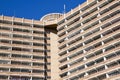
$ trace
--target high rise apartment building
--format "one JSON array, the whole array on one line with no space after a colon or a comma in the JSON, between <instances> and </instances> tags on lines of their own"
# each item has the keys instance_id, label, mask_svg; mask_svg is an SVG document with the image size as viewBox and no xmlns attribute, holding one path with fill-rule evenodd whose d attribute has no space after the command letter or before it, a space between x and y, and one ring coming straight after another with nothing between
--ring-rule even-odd
<instances>
[{"instance_id":1,"label":"high rise apartment building","mask_svg":"<svg viewBox=\"0 0 120 80\"><path fill-rule=\"evenodd\" d=\"M58 46L60 50L59 51L59 59L58 59L60 63L59 65L60 71L60 73L59 73L62 79L63 80L119 80L120 78L120 0L87 0L86 2L81 5L80 5L74 9L63 16L58 22L57 31L58 29L58 33L59 39L58 37L59 46Z\"/></svg>"},{"instance_id":2,"label":"high rise apartment building","mask_svg":"<svg viewBox=\"0 0 120 80\"><path fill-rule=\"evenodd\" d=\"M54 13L43 16L40 21L36 20L32 20L21 18L3 16L2 14L0 17L0 80L119 80L120 78L120 0L87 0L87 1L65 14Z\"/></svg>"},{"instance_id":3,"label":"high rise apartment building","mask_svg":"<svg viewBox=\"0 0 120 80\"><path fill-rule=\"evenodd\" d=\"M57 49L57 32L56 27L55 29L56 24L49 19L51 17L52 19L56 18L55 19L61 16L61 14L50 14L45 16L40 20L42 21L30 20L22 18L9 17L5 16L0 16L0 80L48 80L52 79L51 75L54 75L51 73L55 72L53 73L57 72L58 74L57 69L56 69L51 70L56 63L57 65L56 61L52 60L57 57L53 55L52 57L54 57L51 60L51 52L55 54ZM50 21L48 23L44 22L46 21ZM51 46L55 47L54 50ZM51 61L53 61L53 64L51 64ZM57 77L60 77L56 75L55 77L59 78ZM52 22L52 24L50 23ZM53 41L55 42L52 42Z\"/></svg>"}]
</instances>

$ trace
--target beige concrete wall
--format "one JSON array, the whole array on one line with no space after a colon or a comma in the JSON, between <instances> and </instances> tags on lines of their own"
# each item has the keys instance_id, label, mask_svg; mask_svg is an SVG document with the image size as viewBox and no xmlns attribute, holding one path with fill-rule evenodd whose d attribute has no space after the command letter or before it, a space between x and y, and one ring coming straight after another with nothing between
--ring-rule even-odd
<instances>
[{"instance_id":1,"label":"beige concrete wall","mask_svg":"<svg viewBox=\"0 0 120 80\"><path fill-rule=\"evenodd\" d=\"M51 63L52 61L51 66L51 80L59 80L59 73L58 75L59 71L58 64L59 64L58 61L58 42L57 41L58 37L56 33L52 31L51 33L50 31L50 36L51 50Z\"/></svg>"}]
</instances>

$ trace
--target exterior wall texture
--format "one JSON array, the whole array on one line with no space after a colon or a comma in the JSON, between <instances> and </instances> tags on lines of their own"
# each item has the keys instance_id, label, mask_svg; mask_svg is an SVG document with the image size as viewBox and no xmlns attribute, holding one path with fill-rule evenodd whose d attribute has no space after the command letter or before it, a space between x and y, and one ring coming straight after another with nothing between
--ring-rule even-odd
<instances>
[{"instance_id":1,"label":"exterior wall texture","mask_svg":"<svg viewBox=\"0 0 120 80\"><path fill-rule=\"evenodd\" d=\"M57 20L53 21L51 20L47 22L42 21L32 20L22 18L10 17L4 16L0 16L0 80L49 80L53 79L54 80L58 80L59 76L58 72L59 68L57 66L55 69L55 64L58 64L57 57L58 57L57 50L58 52L57 41L57 33L56 26L57 28L56 21ZM61 14L54 14L56 13L52 14L51 13L52 19L57 17L57 18L61 16ZM56 76L52 76L55 72ZM50 16L46 16L45 19L48 17ZM51 64L51 62L52 60L53 64ZM56 61L53 60L56 59ZM50 70L53 69L52 71ZM53 68L54 67L54 70Z\"/></svg>"},{"instance_id":2,"label":"exterior wall texture","mask_svg":"<svg viewBox=\"0 0 120 80\"><path fill-rule=\"evenodd\" d=\"M2 16L0 16L0 80L119 80L120 78L120 0L88 0L77 7L64 15L60 14L50 14L43 17L40 21L34 20L30 20L21 18ZM53 19L48 19L51 17Z\"/></svg>"},{"instance_id":3,"label":"exterior wall texture","mask_svg":"<svg viewBox=\"0 0 120 80\"><path fill-rule=\"evenodd\" d=\"M44 56L44 29L42 25L40 25L40 22L36 21L32 22L34 21L31 20L16 18L12 17L0 16L0 79L3 80L37 80L44 79L45 77L45 70L44 65L45 67Z\"/></svg>"},{"instance_id":4,"label":"exterior wall texture","mask_svg":"<svg viewBox=\"0 0 120 80\"><path fill-rule=\"evenodd\" d=\"M87 1L81 5L80 5L71 11L69 12L59 19L57 30L58 30L58 33L57 33L59 37L58 39L59 45L58 44L59 50L59 59L58 59L60 63L59 65L60 71L59 73L62 80L119 80L120 78L120 30L120 0L89 0Z\"/></svg>"}]
</instances>

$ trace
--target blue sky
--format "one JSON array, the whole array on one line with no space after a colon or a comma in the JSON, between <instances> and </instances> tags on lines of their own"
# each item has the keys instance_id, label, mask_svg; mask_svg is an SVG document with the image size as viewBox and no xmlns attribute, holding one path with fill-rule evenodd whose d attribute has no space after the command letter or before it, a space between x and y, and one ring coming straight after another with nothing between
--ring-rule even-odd
<instances>
[{"instance_id":1,"label":"blue sky","mask_svg":"<svg viewBox=\"0 0 120 80\"><path fill-rule=\"evenodd\" d=\"M2 14L6 16L13 16L23 18L23 17L29 19L33 19L38 20L43 16L49 13L63 13L64 9L64 3L66 6L66 12L67 12L74 8L80 4L81 4L87 0L0 0L0 15L2 15Z\"/></svg>"}]
</instances>

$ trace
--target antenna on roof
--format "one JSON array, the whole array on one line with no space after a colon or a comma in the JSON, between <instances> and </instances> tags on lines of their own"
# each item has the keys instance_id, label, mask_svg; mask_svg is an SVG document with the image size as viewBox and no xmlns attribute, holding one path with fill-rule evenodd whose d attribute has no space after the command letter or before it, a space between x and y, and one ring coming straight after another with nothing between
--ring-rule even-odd
<instances>
[{"instance_id":1,"label":"antenna on roof","mask_svg":"<svg viewBox=\"0 0 120 80\"><path fill-rule=\"evenodd\" d=\"M66 5L64 3L64 17L65 19L66 9Z\"/></svg>"},{"instance_id":2,"label":"antenna on roof","mask_svg":"<svg viewBox=\"0 0 120 80\"><path fill-rule=\"evenodd\" d=\"M66 5L64 3L64 15L66 12Z\"/></svg>"}]
</instances>

